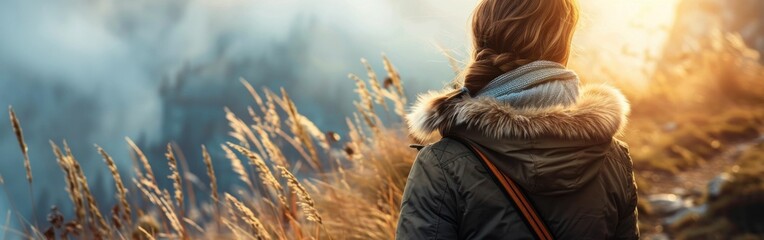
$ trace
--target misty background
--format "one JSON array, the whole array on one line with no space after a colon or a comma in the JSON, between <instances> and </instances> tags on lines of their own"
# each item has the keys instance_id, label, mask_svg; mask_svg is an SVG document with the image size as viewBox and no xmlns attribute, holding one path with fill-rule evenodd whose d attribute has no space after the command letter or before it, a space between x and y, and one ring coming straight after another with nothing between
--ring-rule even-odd
<instances>
[{"instance_id":1,"label":"misty background","mask_svg":"<svg viewBox=\"0 0 764 240\"><path fill-rule=\"evenodd\" d=\"M301 112L323 129L344 132L345 118L354 110L352 102L355 98L352 81L347 78L348 73L366 74L359 58L366 57L379 72L383 70L380 55L383 51L404 74L410 94L448 82L454 75L446 59L438 50L436 43L448 48L461 49L466 42L466 19L475 1L296 1L177 0L159 1L89 1L79 0L47 1L4 0L0 4L0 106L13 106L21 122L30 152L39 220L43 220L50 205L57 205L67 212L68 198L59 191L64 188L62 175L47 140L67 140L77 158L81 161L98 197L112 192L111 176L93 146L96 142L113 156L128 182L132 162L123 137L131 137L145 151L160 175L166 174L165 143L174 142L180 146L192 170L204 169L200 154L200 144L207 144L219 172L222 190L229 190L235 178L218 145L230 139L223 109L227 106L241 116L246 116L246 106L253 105L252 98L239 81L243 77L260 91L263 87L278 91L282 86L291 94ZM5 130L0 136L0 150L3 154L0 171L17 209L25 216L31 216L22 158L7 115L0 122ZM0 213L4 216L10 209L5 196L0 201Z\"/></svg>"},{"instance_id":2,"label":"misty background","mask_svg":"<svg viewBox=\"0 0 764 240\"><path fill-rule=\"evenodd\" d=\"M247 116L246 107L254 103L239 79L246 79L258 90L284 88L295 101L299 110L325 131L345 132L345 117L354 111L352 103L356 98L348 72L366 76L359 59L366 58L379 73L383 72L381 53L386 54L401 73L410 100L419 92L442 87L454 78L454 72L438 46L442 47L459 59L467 59L469 40L467 30L469 15L477 0L371 0L365 1L331 0L316 1L294 0L267 1L263 0L142 0L124 1L102 0L0 0L0 106L13 106L21 122L29 149L33 172L38 219L42 220L51 205L58 205L68 216L69 200L64 191L63 175L47 142L66 140L81 163L97 197L113 192L110 174L92 145L97 143L113 156L127 181L132 164L124 137L131 137L146 152L159 176L166 174L165 143L176 142L187 158L190 170L205 182L200 144L209 146L218 174L222 192L230 189L236 178L218 145L230 139L223 109L227 106L240 116ZM615 64L642 59L638 56L619 54L624 49L643 55L658 55L677 2L649 0L656 5L638 4L633 1L588 0L580 2L583 14L576 40L575 55L597 56ZM0 171L18 212L31 216L21 154L7 116L0 119L0 137ZM7 197L0 197L0 213L3 218L10 209ZM637 84L642 68L619 69L633 74ZM578 66L585 66L593 60L573 57Z\"/></svg>"}]
</instances>

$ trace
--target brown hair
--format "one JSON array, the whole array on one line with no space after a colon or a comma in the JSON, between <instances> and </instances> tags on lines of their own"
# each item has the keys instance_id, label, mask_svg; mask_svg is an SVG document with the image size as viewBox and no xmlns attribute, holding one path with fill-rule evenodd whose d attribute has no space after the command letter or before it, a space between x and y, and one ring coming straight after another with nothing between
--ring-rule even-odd
<instances>
[{"instance_id":1,"label":"brown hair","mask_svg":"<svg viewBox=\"0 0 764 240\"><path fill-rule=\"evenodd\" d=\"M473 45L472 59L464 74L464 85L471 94L476 94L492 80L502 74L536 60L546 60L555 62L565 65L569 57L572 38L578 18L578 11L574 0L482 0L474 11L472 21Z\"/></svg>"}]
</instances>

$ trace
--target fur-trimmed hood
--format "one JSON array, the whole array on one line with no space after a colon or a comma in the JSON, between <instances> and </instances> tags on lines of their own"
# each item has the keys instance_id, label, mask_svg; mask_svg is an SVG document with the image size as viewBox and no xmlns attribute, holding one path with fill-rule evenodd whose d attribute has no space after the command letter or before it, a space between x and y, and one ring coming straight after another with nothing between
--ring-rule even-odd
<instances>
[{"instance_id":1,"label":"fur-trimmed hood","mask_svg":"<svg viewBox=\"0 0 764 240\"><path fill-rule=\"evenodd\" d=\"M445 132L458 125L463 125L488 137L499 139L507 138L518 139L532 139L542 137L551 137L575 140L584 140L609 139L622 131L627 121L627 116L630 110L628 102L620 91L607 85L594 84L582 86L577 101L573 106L555 106L540 108L518 108L489 97L481 97L473 98L465 94L448 99L449 90L433 91L420 95L406 118L410 134L420 142L426 143L438 140L441 132Z\"/></svg>"},{"instance_id":2,"label":"fur-trimmed hood","mask_svg":"<svg viewBox=\"0 0 764 240\"><path fill-rule=\"evenodd\" d=\"M516 107L487 96L471 97L467 94L454 95L452 91L433 91L421 95L406 118L411 136L423 143L430 143L439 140L442 136L457 136L472 142L481 147L498 167L514 179L526 189L535 193L552 194L568 192L581 186L595 177L603 159L611 145L612 139L624 129L630 109L627 100L619 90L606 85L583 85L580 89L575 103L567 106L560 105L545 107Z\"/></svg>"}]
</instances>

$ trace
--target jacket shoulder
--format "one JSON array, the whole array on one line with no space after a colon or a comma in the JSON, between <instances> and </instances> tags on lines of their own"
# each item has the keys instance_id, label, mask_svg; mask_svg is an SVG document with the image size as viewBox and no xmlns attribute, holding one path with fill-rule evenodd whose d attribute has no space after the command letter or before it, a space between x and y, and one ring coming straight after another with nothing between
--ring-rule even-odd
<instances>
[{"instance_id":1,"label":"jacket shoulder","mask_svg":"<svg viewBox=\"0 0 764 240\"><path fill-rule=\"evenodd\" d=\"M630 155L629 148L628 144L619 139L613 138L608 154L610 158L616 160L619 164L627 169L627 171L632 171L633 165L632 159Z\"/></svg>"},{"instance_id":2,"label":"jacket shoulder","mask_svg":"<svg viewBox=\"0 0 764 240\"><path fill-rule=\"evenodd\" d=\"M418 158L419 159L435 165L442 165L450 162L460 157L467 155L472 155L471 150L461 142L457 140L449 138L443 138L438 141L424 147L420 151Z\"/></svg>"}]
</instances>

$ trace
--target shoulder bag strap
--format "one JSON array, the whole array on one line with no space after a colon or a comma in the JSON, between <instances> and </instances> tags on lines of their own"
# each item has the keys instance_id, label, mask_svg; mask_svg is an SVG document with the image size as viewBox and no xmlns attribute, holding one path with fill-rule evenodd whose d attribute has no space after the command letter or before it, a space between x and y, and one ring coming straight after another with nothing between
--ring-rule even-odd
<instances>
[{"instance_id":1,"label":"shoulder bag strap","mask_svg":"<svg viewBox=\"0 0 764 240\"><path fill-rule=\"evenodd\" d=\"M455 139L466 145L482 162L500 184L519 211L522 217L538 239L545 240L552 240L553 238L545 223L542 220L534 208L514 181L498 170L496 166L474 145L457 138Z\"/></svg>"}]
</instances>

